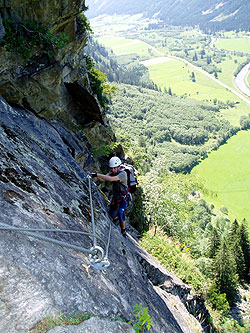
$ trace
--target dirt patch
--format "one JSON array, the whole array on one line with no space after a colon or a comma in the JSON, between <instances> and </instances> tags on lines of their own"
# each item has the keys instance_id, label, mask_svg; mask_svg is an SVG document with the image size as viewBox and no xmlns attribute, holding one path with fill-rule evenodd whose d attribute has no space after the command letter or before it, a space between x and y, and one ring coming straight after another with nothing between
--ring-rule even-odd
<instances>
[{"instance_id":1,"label":"dirt patch","mask_svg":"<svg viewBox=\"0 0 250 333\"><path fill-rule=\"evenodd\" d=\"M159 57L155 58L143 61L144 62L140 62L145 66L148 66L157 64L165 62L172 61L173 59L169 57Z\"/></svg>"}]
</instances>

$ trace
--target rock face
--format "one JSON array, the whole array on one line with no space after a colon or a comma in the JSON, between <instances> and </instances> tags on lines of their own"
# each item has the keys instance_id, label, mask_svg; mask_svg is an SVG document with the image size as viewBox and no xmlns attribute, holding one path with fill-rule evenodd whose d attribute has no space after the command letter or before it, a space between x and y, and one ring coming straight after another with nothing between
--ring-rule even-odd
<instances>
[{"instance_id":1,"label":"rock face","mask_svg":"<svg viewBox=\"0 0 250 333\"><path fill-rule=\"evenodd\" d=\"M133 318L135 304L141 303L143 307L147 306L154 323L153 332L193 332L195 327L201 331L201 327L187 311L180 300L188 296L190 289L174 276L163 268L141 248L133 237L123 240L118 227L111 225L111 237L108 252L110 267L105 271L99 271L92 267L85 269L89 262L88 254L37 239L25 234L12 231L0 231L0 328L0 332L24 332L47 315L52 316L60 311L65 313L86 312L105 318L114 318L118 316L128 320ZM89 193L86 172L93 162L92 156L84 145L80 134L70 134L66 128L57 121L49 121L39 118L29 111L10 107L1 97L0 102L0 140L1 144L0 175L0 222L9 225L21 228L42 229L73 230L92 232ZM97 240L98 245L104 248L109 236L110 221L102 196L92 183L92 188L96 233L104 242ZM47 232L46 236L88 249L92 248L92 237L87 235ZM86 158L85 165L81 168L74 157L83 151ZM164 290L161 285L167 286Z\"/></svg>"},{"instance_id":2,"label":"rock face","mask_svg":"<svg viewBox=\"0 0 250 333\"><path fill-rule=\"evenodd\" d=\"M83 49L87 41L86 32L79 28L79 16L85 6L84 0L69 0L53 1L49 0L3 1L0 0L0 18L9 19L19 22L30 21L35 21L50 28L53 33L58 33L67 35L69 39L67 44L64 48L54 52L54 56L50 57L46 54L42 53L30 58L28 61L23 59L18 55L14 53L5 51L4 44L0 45L0 95L4 97L10 104L22 106L47 119L57 119L63 121L69 129L88 124L92 127L98 122L101 125L102 135L109 127L103 111L97 99L92 93L86 67L86 60ZM105 137L111 140L115 140L109 129ZM4 31L0 21L0 33L2 38Z\"/></svg>"}]
</instances>

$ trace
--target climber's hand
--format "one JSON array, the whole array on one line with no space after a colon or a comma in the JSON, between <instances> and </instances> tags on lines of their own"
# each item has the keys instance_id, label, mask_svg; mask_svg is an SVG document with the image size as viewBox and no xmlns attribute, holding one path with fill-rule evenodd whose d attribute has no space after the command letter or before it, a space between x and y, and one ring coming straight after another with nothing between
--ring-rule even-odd
<instances>
[{"instance_id":1,"label":"climber's hand","mask_svg":"<svg viewBox=\"0 0 250 333\"><path fill-rule=\"evenodd\" d=\"M90 174L91 178L93 178L97 177L97 173L95 172L94 172Z\"/></svg>"}]
</instances>

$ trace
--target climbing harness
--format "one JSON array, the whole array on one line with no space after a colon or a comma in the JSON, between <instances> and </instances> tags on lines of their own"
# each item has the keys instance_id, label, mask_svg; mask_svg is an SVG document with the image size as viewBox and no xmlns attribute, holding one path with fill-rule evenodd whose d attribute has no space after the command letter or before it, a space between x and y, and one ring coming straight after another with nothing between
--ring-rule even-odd
<instances>
[{"instance_id":1,"label":"climbing harness","mask_svg":"<svg viewBox=\"0 0 250 333\"><path fill-rule=\"evenodd\" d=\"M107 244L106 245L106 253L104 253L104 249L97 245L97 239L105 244L104 240L100 237L96 235L94 217L92 198L90 176L85 177L88 178L89 188L90 203L91 213L91 217L92 233L80 231L72 230L48 229L40 229L20 228L16 227L0 222L0 230L20 232L29 236L46 241L69 248L85 253L89 254L89 265L98 270L103 270L109 267L110 263L108 259L108 253L110 241L111 233L111 221L110 226ZM47 232L68 233L85 235L93 237L93 246L89 249L88 249L75 245L39 234L36 234L36 232Z\"/></svg>"}]
</instances>

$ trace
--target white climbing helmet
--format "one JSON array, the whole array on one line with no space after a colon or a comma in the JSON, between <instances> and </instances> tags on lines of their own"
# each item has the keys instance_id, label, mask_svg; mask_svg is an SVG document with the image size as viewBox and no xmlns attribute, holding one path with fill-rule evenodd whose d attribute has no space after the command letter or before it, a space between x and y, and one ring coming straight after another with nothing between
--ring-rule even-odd
<instances>
[{"instance_id":1,"label":"white climbing helmet","mask_svg":"<svg viewBox=\"0 0 250 333\"><path fill-rule=\"evenodd\" d=\"M120 166L122 162L121 161L118 157L114 156L116 157L112 157L109 161L109 166L110 168L114 168Z\"/></svg>"}]
</instances>

